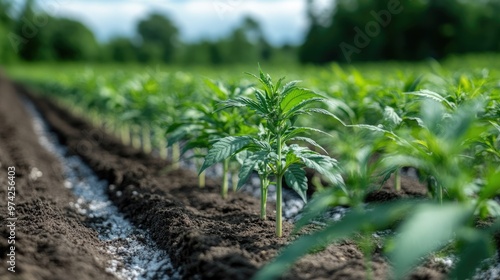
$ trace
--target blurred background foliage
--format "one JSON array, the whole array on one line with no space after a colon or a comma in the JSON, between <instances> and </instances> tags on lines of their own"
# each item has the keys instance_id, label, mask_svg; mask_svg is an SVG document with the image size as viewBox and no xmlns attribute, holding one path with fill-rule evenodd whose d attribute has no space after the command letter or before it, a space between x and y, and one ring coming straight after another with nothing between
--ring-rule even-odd
<instances>
[{"instance_id":1,"label":"blurred background foliage","mask_svg":"<svg viewBox=\"0 0 500 280\"><path fill-rule=\"evenodd\" d=\"M331 62L389 60L420 60L428 58L440 59L452 54L487 52L497 52L500 48L500 1L492 0L333 0L329 8L318 9L314 0L304 0L307 4L308 28L301 45L273 46L265 37L260 23L252 17L246 17L225 37L215 40L203 40L189 44L180 40L179 29L166 14L153 13L137 23L135 37L115 37L107 42L99 42L89 28L74 19L53 17L39 12L35 7L33 0L26 0L20 12L13 13L11 0L0 0L0 62L4 64L19 61L88 61L105 62L221 65L255 63L255 61L281 63L297 62L315 64L323 64ZM369 43L361 47L354 42L358 33L357 29L364 33ZM348 59L340 46L343 42L361 51L352 52ZM391 4L403 10L399 13L390 15L390 19L383 17ZM379 24L379 29L371 29L375 36L366 35L366 29L370 22ZM381 24L379 20L387 20L387 24ZM376 14L381 15L378 21Z\"/></svg>"}]
</instances>

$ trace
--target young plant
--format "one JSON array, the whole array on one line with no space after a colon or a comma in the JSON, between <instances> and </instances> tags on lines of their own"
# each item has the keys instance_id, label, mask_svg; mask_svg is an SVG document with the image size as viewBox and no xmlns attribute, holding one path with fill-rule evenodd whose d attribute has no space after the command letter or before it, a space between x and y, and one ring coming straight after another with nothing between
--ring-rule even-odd
<instances>
[{"instance_id":1,"label":"young plant","mask_svg":"<svg viewBox=\"0 0 500 280\"><path fill-rule=\"evenodd\" d=\"M204 81L210 90L210 96L206 96L206 102L202 102L196 103L190 102L184 106L186 108L185 115L174 123L168 125L167 133L168 137L168 145L170 146L180 142L184 142L183 154L189 150L193 150L195 158L203 157L207 150L219 139L228 136L246 134L252 133L254 129L246 125L244 121L253 118L247 112L237 108L225 111L216 110L219 103L229 99L238 97L246 93L248 86L232 85L226 85L208 80ZM227 199L229 184L230 158L226 158L223 163L223 177L221 191L221 196ZM199 183L200 187L204 187L204 171L199 176ZM233 183L233 188L236 188L236 183ZM233 178L236 177L233 173Z\"/></svg>"},{"instance_id":2,"label":"young plant","mask_svg":"<svg viewBox=\"0 0 500 280\"><path fill-rule=\"evenodd\" d=\"M277 237L282 237L282 184L283 180L305 200L308 187L304 167L309 167L323 174L338 185L343 186L342 178L336 174L337 160L292 143L301 141L324 151L314 140L299 135L310 131L323 132L315 128L295 126L295 122L300 115L318 113L335 117L327 111L320 108L311 108L307 106L313 103L324 101L323 97L309 90L297 86L297 81L290 82L282 86L283 78L279 79L275 85L270 76L259 69L260 75L254 77L262 84L262 89L257 89L253 92L255 99L244 97L239 97L223 102L221 110L237 107L246 107L255 113L260 119L260 133L256 135L232 136L225 137L216 142L209 151L201 168L200 173L210 166L233 156L243 151L247 151L239 174L240 186L248 179L252 171L258 171L261 181L261 217L265 219L265 209L267 190L273 179L277 189L276 206L276 233Z\"/></svg>"},{"instance_id":3,"label":"young plant","mask_svg":"<svg viewBox=\"0 0 500 280\"><path fill-rule=\"evenodd\" d=\"M464 201L471 189L465 177L473 176L471 168L466 168L473 163L471 146L487 128L476 116L483 110L483 102L479 100L472 100L459 106L449 114L442 104L428 99L422 103L422 109L420 121L421 125L410 128L402 129L396 133L398 141L391 141L388 146L388 154L382 162L389 168L396 166L409 166L417 168L427 183L429 190L440 203L445 199Z\"/></svg>"}]
</instances>

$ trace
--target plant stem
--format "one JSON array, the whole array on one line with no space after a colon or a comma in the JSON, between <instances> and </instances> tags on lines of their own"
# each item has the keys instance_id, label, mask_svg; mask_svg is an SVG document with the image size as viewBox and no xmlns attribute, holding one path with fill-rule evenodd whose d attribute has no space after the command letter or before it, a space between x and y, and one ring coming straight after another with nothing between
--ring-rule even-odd
<instances>
[{"instance_id":1,"label":"plant stem","mask_svg":"<svg viewBox=\"0 0 500 280\"><path fill-rule=\"evenodd\" d=\"M121 127L121 135L122 141L124 145L130 145L130 132L128 126L126 124L122 124Z\"/></svg>"},{"instance_id":2,"label":"plant stem","mask_svg":"<svg viewBox=\"0 0 500 280\"><path fill-rule=\"evenodd\" d=\"M140 130L141 129L136 126L134 126L132 130L132 147L137 148L135 149L140 149L141 147Z\"/></svg>"},{"instance_id":3,"label":"plant stem","mask_svg":"<svg viewBox=\"0 0 500 280\"><path fill-rule=\"evenodd\" d=\"M151 140L150 133L151 135L150 129L146 126L144 126L140 129L142 130L141 141L142 148L144 153L148 154L151 153L152 148L151 147Z\"/></svg>"},{"instance_id":4,"label":"plant stem","mask_svg":"<svg viewBox=\"0 0 500 280\"><path fill-rule=\"evenodd\" d=\"M159 154L161 159L166 160L168 157L168 151L167 144L164 139L159 139Z\"/></svg>"},{"instance_id":5,"label":"plant stem","mask_svg":"<svg viewBox=\"0 0 500 280\"><path fill-rule=\"evenodd\" d=\"M267 178L261 177L261 208L260 217L262 220L266 220L267 192L268 192L269 182Z\"/></svg>"},{"instance_id":6,"label":"plant stem","mask_svg":"<svg viewBox=\"0 0 500 280\"><path fill-rule=\"evenodd\" d=\"M223 176L222 180L223 180L222 184L222 188L221 192L222 198L226 199L227 198L228 190L228 174L229 162L229 158L226 158L223 162Z\"/></svg>"},{"instance_id":7,"label":"plant stem","mask_svg":"<svg viewBox=\"0 0 500 280\"><path fill-rule=\"evenodd\" d=\"M180 144L178 143L174 143L172 146L172 165L174 169L179 169L180 165Z\"/></svg>"},{"instance_id":8,"label":"plant stem","mask_svg":"<svg viewBox=\"0 0 500 280\"><path fill-rule=\"evenodd\" d=\"M399 167L395 172L395 179L394 177L395 183L395 189L396 191L400 191L401 189L401 170Z\"/></svg>"},{"instance_id":9,"label":"plant stem","mask_svg":"<svg viewBox=\"0 0 500 280\"><path fill-rule=\"evenodd\" d=\"M204 171L201 173L200 174L198 178L199 180L198 179L199 183L199 188L204 188L205 186L205 181L206 177L205 175L205 171Z\"/></svg>"},{"instance_id":10,"label":"plant stem","mask_svg":"<svg viewBox=\"0 0 500 280\"><path fill-rule=\"evenodd\" d=\"M276 233L277 237L282 237L282 181L283 177L284 176L280 175L277 178L277 187L276 208Z\"/></svg>"},{"instance_id":11,"label":"plant stem","mask_svg":"<svg viewBox=\"0 0 500 280\"><path fill-rule=\"evenodd\" d=\"M237 177L236 172L232 172L231 174L232 188L233 192L236 192L237 191L238 181L238 175Z\"/></svg>"},{"instance_id":12,"label":"plant stem","mask_svg":"<svg viewBox=\"0 0 500 280\"><path fill-rule=\"evenodd\" d=\"M278 132L277 142L278 156L277 168L276 185L277 190L276 203L276 233L277 237L282 237L282 181L283 177L282 162L282 149L281 136Z\"/></svg>"}]
</instances>

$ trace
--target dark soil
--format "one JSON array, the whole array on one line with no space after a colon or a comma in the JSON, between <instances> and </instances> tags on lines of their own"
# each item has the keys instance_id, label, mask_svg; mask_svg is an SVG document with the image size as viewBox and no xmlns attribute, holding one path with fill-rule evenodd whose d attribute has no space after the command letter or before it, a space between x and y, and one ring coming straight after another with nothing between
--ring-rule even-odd
<instances>
[{"instance_id":1,"label":"dark soil","mask_svg":"<svg viewBox=\"0 0 500 280\"><path fill-rule=\"evenodd\" d=\"M175 266L183 267L184 279L248 279L264 264L272 259L280 249L295 237L290 236L292 225L285 222L283 226L284 238L274 237L275 222L273 215L274 205L269 204L267 221L259 220L259 199L242 193L232 193L226 201L219 196L219 182L208 180L205 189L198 189L196 173L184 170L174 170L165 162L123 145L114 137L63 110L50 101L30 95L63 144L68 146L69 150L83 158L98 175L109 182L108 192L112 200L133 223L147 230L159 247L168 251ZM39 146L31 128L30 120L10 85L2 80L0 91L0 159L2 172L6 175L6 167L12 165L18 168L18 191L17 196L19 221L18 272L12 279L100 279L112 278L102 268L106 255L101 254L102 243L97 238L95 232L85 227L80 217L68 207L73 195L63 187L56 161ZM353 243L346 241L328 247L319 253L308 255L296 264L284 279L366 279L366 261L359 249ZM388 279L388 265L380 255L375 254L371 266L374 279ZM444 274L438 269L421 267L413 273L411 279L444 279ZM35 182L30 182L27 177L31 167L37 167L45 174ZM2 264L5 260L6 241L1 239ZM411 194L405 178L402 189ZM21 87L17 87L18 93L30 94ZM415 183L417 194L422 191L421 186ZM1 175L1 185L5 186L5 175ZM2 226L2 235L7 236L7 230ZM0 214L3 219L7 216L2 209ZM5 187L0 192L5 197ZM5 198L0 206L4 209Z\"/></svg>"},{"instance_id":2,"label":"dark soil","mask_svg":"<svg viewBox=\"0 0 500 280\"><path fill-rule=\"evenodd\" d=\"M60 167L51 154L41 147L34 133L31 119L28 115L10 83L0 76L0 213L2 224L0 228L0 256L1 262L0 279L108 279L115 279L106 273L103 265L108 257L101 249L106 245L98 239L96 232L86 227L82 217L69 207L69 203L75 200L71 192L63 186ZM16 244L8 244L7 241L10 231L7 227L7 169L12 166L16 168L16 193L15 200L17 221L15 221ZM7 255L11 245L15 245L16 262L15 273L7 271ZM44 174L37 179L37 169Z\"/></svg>"}]
</instances>

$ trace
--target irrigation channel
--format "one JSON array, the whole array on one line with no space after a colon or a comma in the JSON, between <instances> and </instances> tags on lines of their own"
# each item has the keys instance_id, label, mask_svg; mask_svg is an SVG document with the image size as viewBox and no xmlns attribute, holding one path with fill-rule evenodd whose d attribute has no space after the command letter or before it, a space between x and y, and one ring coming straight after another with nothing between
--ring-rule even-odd
<instances>
[{"instance_id":1,"label":"irrigation channel","mask_svg":"<svg viewBox=\"0 0 500 280\"><path fill-rule=\"evenodd\" d=\"M180 270L174 268L168 255L165 251L158 249L147 233L131 224L111 201L105 191L108 185L106 181L100 180L94 172L77 156L69 154L66 147L59 143L55 134L50 131L47 124L35 107L29 100L25 100L25 104L33 119L34 129L39 138L41 145L54 155L60 162L63 169L65 181L65 187L71 189L77 199L69 205L88 218L88 225L97 231L101 240L105 241L107 245L106 252L112 257L105 270L121 279L145 279L181 279Z\"/></svg>"}]
</instances>

